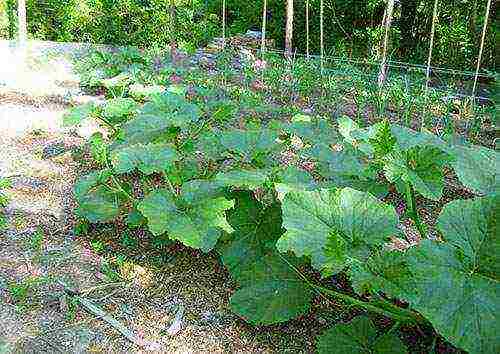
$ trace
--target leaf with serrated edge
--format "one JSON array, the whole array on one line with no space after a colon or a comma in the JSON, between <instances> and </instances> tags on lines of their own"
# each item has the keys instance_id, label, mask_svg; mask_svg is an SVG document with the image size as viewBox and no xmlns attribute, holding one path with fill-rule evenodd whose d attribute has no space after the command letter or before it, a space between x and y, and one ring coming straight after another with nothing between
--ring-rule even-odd
<instances>
[{"instance_id":1,"label":"leaf with serrated edge","mask_svg":"<svg viewBox=\"0 0 500 354\"><path fill-rule=\"evenodd\" d=\"M390 181L395 183L400 179L411 184L415 190L427 198L433 200L437 200L441 199L443 189L444 185L443 168L451 159L449 155L434 147L425 146L423 147L416 147L406 152L407 160L404 159L402 153L393 153L387 156L384 171L386 178Z\"/></svg>"},{"instance_id":2,"label":"leaf with serrated edge","mask_svg":"<svg viewBox=\"0 0 500 354\"><path fill-rule=\"evenodd\" d=\"M238 314L253 324L270 324L283 322L301 315L307 311L313 294L311 290L290 267L285 259L276 250L274 246L276 241L282 233L281 224L281 213L278 205L272 205L266 208L253 198L250 192L236 192L236 208L229 213L228 219L235 231L222 239L217 248L225 265L234 279L242 286L231 298L231 308Z\"/></svg>"},{"instance_id":3,"label":"leaf with serrated edge","mask_svg":"<svg viewBox=\"0 0 500 354\"><path fill-rule=\"evenodd\" d=\"M462 146L456 146L449 149L449 151L455 158L451 163L456 173L458 178L462 184L477 193L484 194L489 194L498 193L499 185L498 181L499 171L499 158L500 154L497 151L483 147L475 146L468 147Z\"/></svg>"},{"instance_id":4,"label":"leaf with serrated edge","mask_svg":"<svg viewBox=\"0 0 500 354\"><path fill-rule=\"evenodd\" d=\"M67 127L70 126L74 126L80 124L84 120L90 117L97 109L93 101L73 108L63 115L63 126Z\"/></svg>"},{"instance_id":5,"label":"leaf with serrated edge","mask_svg":"<svg viewBox=\"0 0 500 354\"><path fill-rule=\"evenodd\" d=\"M125 173L130 172L137 168L145 174L150 174L163 171L175 161L178 160L177 152L170 146L163 144L149 144L145 145L139 144L134 145L114 150L111 155L111 160L114 168L117 173Z\"/></svg>"},{"instance_id":6,"label":"leaf with serrated edge","mask_svg":"<svg viewBox=\"0 0 500 354\"><path fill-rule=\"evenodd\" d=\"M371 255L365 262L354 261L351 265L348 272L354 289L360 295L367 293L371 294L380 291L393 298L403 298L409 300L413 295L414 284L412 280L412 276L406 263L406 258L404 253L396 251L384 251L384 252Z\"/></svg>"},{"instance_id":7,"label":"leaf with serrated edge","mask_svg":"<svg viewBox=\"0 0 500 354\"><path fill-rule=\"evenodd\" d=\"M407 353L407 349L403 343L396 335L392 333L377 335L377 331L375 327L366 316L360 316L353 319L350 323L342 324L338 324L328 330L318 338L318 354L398 354Z\"/></svg>"},{"instance_id":8,"label":"leaf with serrated edge","mask_svg":"<svg viewBox=\"0 0 500 354\"><path fill-rule=\"evenodd\" d=\"M153 234L158 236L164 233L168 233L169 238L177 240L190 247L203 250L205 252L210 251L215 245L224 230L230 234L233 230L226 220L225 211L234 207L234 202L221 197L207 199L203 198L181 209L177 205L169 190L156 190L145 197L138 206L138 210L148 219L148 227Z\"/></svg>"},{"instance_id":9,"label":"leaf with serrated edge","mask_svg":"<svg viewBox=\"0 0 500 354\"><path fill-rule=\"evenodd\" d=\"M473 353L499 353L498 333L500 333L500 323L497 317L500 312L500 288L498 280L500 257L500 247L496 225L499 197L486 197L469 200L454 201L446 205L438 220L438 227L443 233L446 243L440 244L430 240L424 240L418 247L410 249L408 260L416 285L417 299L411 302L412 307L421 313L431 322L438 332L454 345Z\"/></svg>"},{"instance_id":10,"label":"leaf with serrated edge","mask_svg":"<svg viewBox=\"0 0 500 354\"><path fill-rule=\"evenodd\" d=\"M119 215L120 207L122 200L121 196L103 185L112 173L108 170L94 172L80 178L74 188L75 194L75 198L78 204L76 214L89 220L94 223L111 221Z\"/></svg>"},{"instance_id":11,"label":"leaf with serrated edge","mask_svg":"<svg viewBox=\"0 0 500 354\"><path fill-rule=\"evenodd\" d=\"M309 173L294 166L288 166L280 175L280 182L275 183L275 190L276 190L278 199L282 201L287 193L291 191L298 190L312 190L317 188L317 184Z\"/></svg>"},{"instance_id":12,"label":"leaf with serrated edge","mask_svg":"<svg viewBox=\"0 0 500 354\"><path fill-rule=\"evenodd\" d=\"M297 256L309 256L315 268L325 273L336 272L350 264L350 258L365 259L368 255L371 246L380 246L391 235L397 233L397 216L393 208L379 201L370 194L347 188L337 190L333 189L323 189L315 191L299 191L287 193L282 205L283 215L283 226L287 231L280 239L276 245L281 252L293 251Z\"/></svg>"},{"instance_id":13,"label":"leaf with serrated edge","mask_svg":"<svg viewBox=\"0 0 500 354\"><path fill-rule=\"evenodd\" d=\"M221 144L228 150L233 151L246 158L251 158L258 153L265 153L275 149L277 145L276 140L278 135L274 132L266 129L254 130L244 130L235 129L227 131L221 133L220 140Z\"/></svg>"},{"instance_id":14,"label":"leaf with serrated edge","mask_svg":"<svg viewBox=\"0 0 500 354\"><path fill-rule=\"evenodd\" d=\"M138 107L138 105L133 99L129 98L123 98L119 97L119 98L110 99L104 104L102 113L105 118L112 123L118 123L122 121L135 112Z\"/></svg>"}]
</instances>

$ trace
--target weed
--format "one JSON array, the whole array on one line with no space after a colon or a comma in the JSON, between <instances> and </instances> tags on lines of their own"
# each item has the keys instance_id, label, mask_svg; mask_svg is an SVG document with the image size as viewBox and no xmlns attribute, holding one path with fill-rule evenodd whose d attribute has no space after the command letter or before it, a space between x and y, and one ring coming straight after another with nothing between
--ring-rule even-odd
<instances>
[{"instance_id":1,"label":"weed","mask_svg":"<svg viewBox=\"0 0 500 354\"><path fill-rule=\"evenodd\" d=\"M42 229L41 228L37 228L36 232L32 235L29 241L29 246L33 251L37 251L38 252L42 250L44 239L44 234Z\"/></svg>"}]
</instances>

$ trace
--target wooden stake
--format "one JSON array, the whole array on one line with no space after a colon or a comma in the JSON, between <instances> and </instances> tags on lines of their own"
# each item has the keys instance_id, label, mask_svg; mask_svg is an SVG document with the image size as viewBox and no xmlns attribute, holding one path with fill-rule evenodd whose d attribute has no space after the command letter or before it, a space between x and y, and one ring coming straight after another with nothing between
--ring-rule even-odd
<instances>
[{"instance_id":1,"label":"wooden stake","mask_svg":"<svg viewBox=\"0 0 500 354\"><path fill-rule=\"evenodd\" d=\"M176 33L176 26L177 28L176 19L176 11L175 4L174 0L170 0L170 12L172 31L171 44L170 42L172 63L175 67L177 60L177 52Z\"/></svg>"},{"instance_id":2,"label":"wooden stake","mask_svg":"<svg viewBox=\"0 0 500 354\"><path fill-rule=\"evenodd\" d=\"M432 54L433 46L435 31L435 27L437 20L437 14L438 0L435 0L434 4L433 15L431 33L429 49L427 62L426 75L426 85L425 89L427 92L428 88L430 75L430 69Z\"/></svg>"},{"instance_id":3,"label":"wooden stake","mask_svg":"<svg viewBox=\"0 0 500 354\"><path fill-rule=\"evenodd\" d=\"M478 56L476 70L475 74L473 87L472 92L472 98L473 102L475 101L475 97L479 72L481 63L484 45L487 28L491 4L491 0L488 0L486 8L485 18L483 27L481 40L479 53Z\"/></svg>"},{"instance_id":4,"label":"wooden stake","mask_svg":"<svg viewBox=\"0 0 500 354\"><path fill-rule=\"evenodd\" d=\"M262 26L261 45L261 51L262 55L265 51L266 47L266 32L267 12L267 0L264 0L263 6L262 21Z\"/></svg>"},{"instance_id":5,"label":"wooden stake","mask_svg":"<svg viewBox=\"0 0 500 354\"><path fill-rule=\"evenodd\" d=\"M309 58L309 0L306 0L305 7L306 26L306 56L308 60Z\"/></svg>"},{"instance_id":6,"label":"wooden stake","mask_svg":"<svg viewBox=\"0 0 500 354\"><path fill-rule=\"evenodd\" d=\"M324 21L324 1L322 0L320 2L320 63L322 73L323 71L323 66L324 48L324 29L323 25Z\"/></svg>"},{"instance_id":7,"label":"wooden stake","mask_svg":"<svg viewBox=\"0 0 500 354\"><path fill-rule=\"evenodd\" d=\"M293 0L287 0L286 7L286 22L285 43L285 51L287 56L291 56L292 52L293 27L293 16L294 12L293 7Z\"/></svg>"},{"instance_id":8,"label":"wooden stake","mask_svg":"<svg viewBox=\"0 0 500 354\"><path fill-rule=\"evenodd\" d=\"M387 72L387 56L388 46L389 34L391 25L394 6L394 0L388 0L387 8L385 18L385 34L384 38L383 47L382 57L380 70L378 78L378 84L380 88L381 88L385 81Z\"/></svg>"},{"instance_id":9,"label":"wooden stake","mask_svg":"<svg viewBox=\"0 0 500 354\"><path fill-rule=\"evenodd\" d=\"M226 40L226 4L225 0L222 0L222 34L223 44L223 48L225 48Z\"/></svg>"}]
</instances>

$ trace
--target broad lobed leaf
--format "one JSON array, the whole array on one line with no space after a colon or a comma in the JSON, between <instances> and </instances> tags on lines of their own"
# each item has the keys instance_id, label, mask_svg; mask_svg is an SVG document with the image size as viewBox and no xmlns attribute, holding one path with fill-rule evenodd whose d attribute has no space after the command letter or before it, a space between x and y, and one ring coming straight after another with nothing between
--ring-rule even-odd
<instances>
[{"instance_id":1,"label":"broad lobed leaf","mask_svg":"<svg viewBox=\"0 0 500 354\"><path fill-rule=\"evenodd\" d=\"M235 231L231 235L226 235L217 248L224 264L241 287L231 298L231 306L234 311L250 322L256 324L270 324L283 322L300 315L307 311L312 297L312 291L290 267L286 259L277 252L274 245L276 241L282 233L281 224L281 214L279 206L275 204L265 208L247 192L236 192L235 196L236 202L235 209L229 213L228 220Z\"/></svg>"},{"instance_id":2,"label":"broad lobed leaf","mask_svg":"<svg viewBox=\"0 0 500 354\"><path fill-rule=\"evenodd\" d=\"M131 172L136 168L145 174L151 174L155 172L162 172L175 161L179 160L179 157L175 150L170 146L165 144L157 144L151 143L146 145L138 144L117 149L114 150L111 154L111 161L116 172L119 173L124 173Z\"/></svg>"},{"instance_id":3,"label":"broad lobed leaf","mask_svg":"<svg viewBox=\"0 0 500 354\"><path fill-rule=\"evenodd\" d=\"M355 259L362 261L368 257L372 246L379 247L390 236L397 232L396 226L398 221L397 216L393 208L384 204L370 194L347 188L342 189L322 189L314 191L296 191L288 193L285 197L282 204L283 216L283 227L288 231L278 240L277 247L282 252L293 251L298 257L307 256L311 257L313 266L325 274L337 273L348 266Z\"/></svg>"},{"instance_id":4,"label":"broad lobed leaf","mask_svg":"<svg viewBox=\"0 0 500 354\"><path fill-rule=\"evenodd\" d=\"M319 337L318 346L318 354L398 354L407 353L407 349L401 340L393 333L389 333L377 335L377 330L367 316L360 316L353 319L350 323L342 324L337 324Z\"/></svg>"},{"instance_id":5,"label":"broad lobed leaf","mask_svg":"<svg viewBox=\"0 0 500 354\"><path fill-rule=\"evenodd\" d=\"M146 196L138 205L138 209L148 220L148 227L153 234L158 236L167 233L169 238L177 240L190 247L203 250L204 252L208 252L215 246L223 231L231 233L233 230L226 220L225 211L234 207L234 202L223 197L210 198L206 195L200 195L201 199L192 200L192 203L181 205L171 193L169 190L161 189L153 192Z\"/></svg>"}]
</instances>

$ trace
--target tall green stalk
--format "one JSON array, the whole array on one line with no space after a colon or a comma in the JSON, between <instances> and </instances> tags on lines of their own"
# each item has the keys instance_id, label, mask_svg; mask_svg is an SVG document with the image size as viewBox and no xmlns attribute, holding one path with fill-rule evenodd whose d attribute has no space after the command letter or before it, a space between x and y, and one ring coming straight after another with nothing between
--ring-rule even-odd
<instances>
[{"instance_id":1,"label":"tall green stalk","mask_svg":"<svg viewBox=\"0 0 500 354\"><path fill-rule=\"evenodd\" d=\"M407 204L410 211L410 216L411 218L414 222L422 238L425 238L426 233L425 228L418 214L418 212L416 208L415 197L415 192L413 188L409 182L405 182L405 186L406 192L405 190Z\"/></svg>"}]
</instances>

